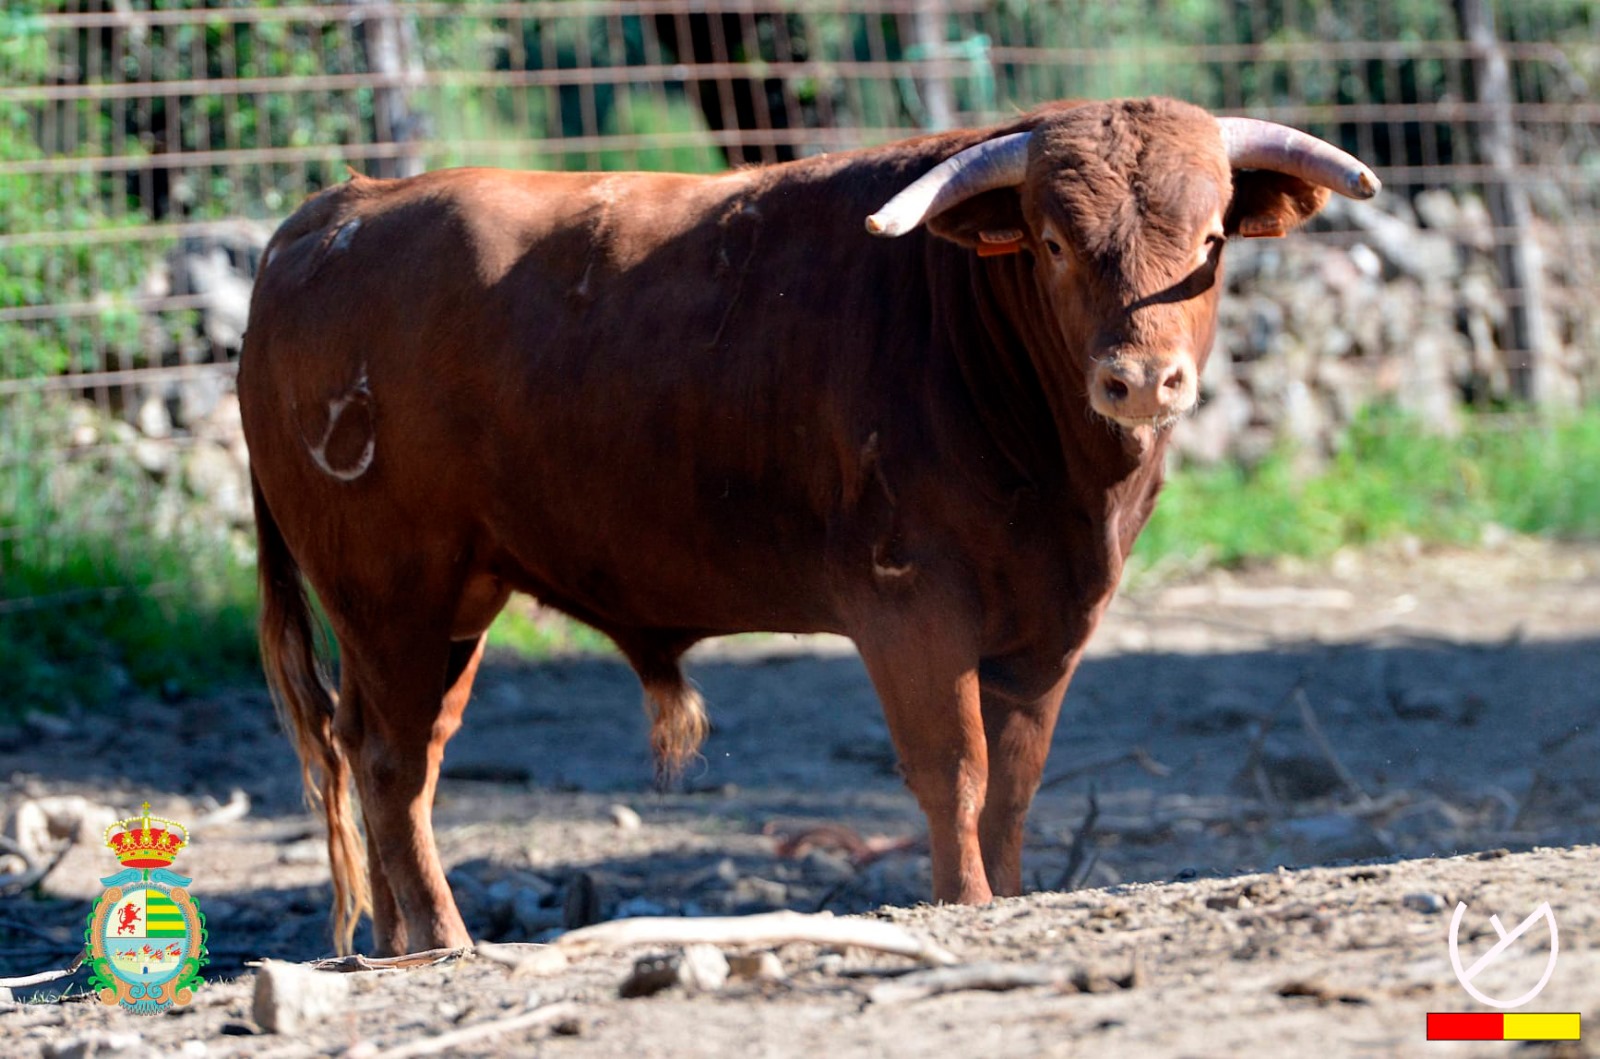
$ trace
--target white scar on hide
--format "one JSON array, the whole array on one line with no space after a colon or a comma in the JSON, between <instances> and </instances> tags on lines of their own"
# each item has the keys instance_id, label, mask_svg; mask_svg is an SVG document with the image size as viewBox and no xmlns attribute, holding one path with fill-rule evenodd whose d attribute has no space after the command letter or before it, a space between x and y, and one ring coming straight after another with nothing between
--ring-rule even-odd
<instances>
[{"instance_id":1,"label":"white scar on hide","mask_svg":"<svg viewBox=\"0 0 1600 1059\"><path fill-rule=\"evenodd\" d=\"M330 245L330 251L342 251L348 248L361 224L360 218L354 218L343 225L337 230Z\"/></svg>"},{"instance_id":2,"label":"white scar on hide","mask_svg":"<svg viewBox=\"0 0 1600 1059\"><path fill-rule=\"evenodd\" d=\"M369 469L375 455L375 434L370 433L360 456L352 467L338 469L331 466L327 458L326 449L342 414L353 402L365 400L370 394L367 375L365 369L349 393L330 402L328 423L321 440L314 446L308 446L312 459L323 472L339 481L353 481Z\"/></svg>"}]
</instances>

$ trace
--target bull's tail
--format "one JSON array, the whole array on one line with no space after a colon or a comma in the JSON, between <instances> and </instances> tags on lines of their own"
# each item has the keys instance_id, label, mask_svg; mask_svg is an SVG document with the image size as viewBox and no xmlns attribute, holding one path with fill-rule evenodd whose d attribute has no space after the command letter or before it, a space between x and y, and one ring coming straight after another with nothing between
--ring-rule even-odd
<instances>
[{"instance_id":1,"label":"bull's tail","mask_svg":"<svg viewBox=\"0 0 1600 1059\"><path fill-rule=\"evenodd\" d=\"M298 751L307 805L320 804L326 819L333 889L334 941L340 953L351 951L355 927L363 913L372 912L362 839L356 824L350 792L352 767L334 732L335 699L317 655L313 617L299 566L289 550L253 474L252 487L258 538L258 566L261 600L259 643L268 686L281 721Z\"/></svg>"}]
</instances>

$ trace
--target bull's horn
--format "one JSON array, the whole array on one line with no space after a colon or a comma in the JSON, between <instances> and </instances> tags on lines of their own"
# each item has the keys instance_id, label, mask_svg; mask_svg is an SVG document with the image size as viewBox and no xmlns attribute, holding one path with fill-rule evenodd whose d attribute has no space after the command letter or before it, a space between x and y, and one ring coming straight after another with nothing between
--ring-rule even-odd
<instances>
[{"instance_id":1,"label":"bull's horn","mask_svg":"<svg viewBox=\"0 0 1600 1059\"><path fill-rule=\"evenodd\" d=\"M926 220L971 197L996 188L1020 185L1025 178L1030 132L1020 132L986 140L947 159L902 190L877 212L867 218L866 227L872 234L885 237L896 237L912 231Z\"/></svg>"},{"instance_id":2,"label":"bull's horn","mask_svg":"<svg viewBox=\"0 0 1600 1059\"><path fill-rule=\"evenodd\" d=\"M1381 182L1369 168L1356 158L1329 143L1287 126L1257 119L1224 117L1217 118L1230 162L1236 168L1259 169L1281 172L1332 190L1352 199L1370 199L1381 189Z\"/></svg>"}]
</instances>

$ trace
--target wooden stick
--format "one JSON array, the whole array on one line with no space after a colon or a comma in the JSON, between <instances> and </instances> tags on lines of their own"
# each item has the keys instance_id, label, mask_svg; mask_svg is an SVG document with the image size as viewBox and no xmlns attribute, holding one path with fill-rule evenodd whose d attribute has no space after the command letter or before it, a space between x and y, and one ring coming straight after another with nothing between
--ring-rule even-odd
<instances>
[{"instance_id":1,"label":"wooden stick","mask_svg":"<svg viewBox=\"0 0 1600 1059\"><path fill-rule=\"evenodd\" d=\"M65 969L43 972L32 975L12 978L0 979L0 988L19 988L43 984L73 975L79 970L84 960L84 954L80 952L69 967Z\"/></svg>"},{"instance_id":2,"label":"wooden stick","mask_svg":"<svg viewBox=\"0 0 1600 1059\"><path fill-rule=\"evenodd\" d=\"M1345 787L1362 807L1369 806L1373 800L1338 756L1319 724L1309 700L1302 688L1297 688L1294 694L1303 728Z\"/></svg>"},{"instance_id":3,"label":"wooden stick","mask_svg":"<svg viewBox=\"0 0 1600 1059\"><path fill-rule=\"evenodd\" d=\"M372 1059L404 1059L453 1051L467 1044L491 1037L544 1025L574 1016L581 1010L579 1005L569 1002L557 1002L512 1016L480 1022L447 1032L434 1037L418 1040L376 1054Z\"/></svg>"},{"instance_id":4,"label":"wooden stick","mask_svg":"<svg viewBox=\"0 0 1600 1059\"><path fill-rule=\"evenodd\" d=\"M783 911L752 916L692 918L644 917L612 921L572 931L553 941L555 946L573 953L615 949L635 945L693 944L769 946L793 943L807 943L838 947L854 947L908 957L930 965L944 966L956 963L956 956L940 946L888 922Z\"/></svg>"},{"instance_id":5,"label":"wooden stick","mask_svg":"<svg viewBox=\"0 0 1600 1059\"><path fill-rule=\"evenodd\" d=\"M316 970L346 972L393 970L434 965L463 957L472 951L471 949L441 948L390 957L375 958L357 954L311 961L309 965Z\"/></svg>"}]
</instances>

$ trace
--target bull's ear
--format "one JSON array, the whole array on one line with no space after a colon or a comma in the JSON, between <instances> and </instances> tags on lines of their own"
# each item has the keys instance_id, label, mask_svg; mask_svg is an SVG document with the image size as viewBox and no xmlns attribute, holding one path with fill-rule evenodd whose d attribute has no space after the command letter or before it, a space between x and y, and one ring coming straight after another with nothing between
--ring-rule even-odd
<instances>
[{"instance_id":1,"label":"bull's ear","mask_svg":"<svg viewBox=\"0 0 1600 1059\"><path fill-rule=\"evenodd\" d=\"M985 255L1013 252L1020 248L1026 230L1018 188L1002 187L971 197L928 219L926 226L934 234Z\"/></svg>"},{"instance_id":2,"label":"bull's ear","mask_svg":"<svg viewBox=\"0 0 1600 1059\"><path fill-rule=\"evenodd\" d=\"M1316 214L1328 201L1330 191L1293 176L1270 170L1235 170L1233 196L1225 220L1226 234L1247 237L1281 237Z\"/></svg>"}]
</instances>

